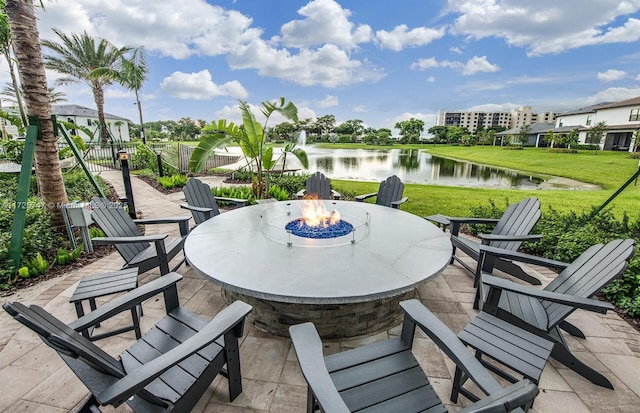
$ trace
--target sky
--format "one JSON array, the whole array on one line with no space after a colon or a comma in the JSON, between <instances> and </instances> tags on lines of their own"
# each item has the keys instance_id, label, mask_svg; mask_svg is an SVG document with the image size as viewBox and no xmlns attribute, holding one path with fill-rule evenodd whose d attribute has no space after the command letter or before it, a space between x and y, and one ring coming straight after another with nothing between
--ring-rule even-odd
<instances>
[{"instance_id":1,"label":"sky","mask_svg":"<svg viewBox=\"0 0 640 413\"><path fill-rule=\"evenodd\" d=\"M141 92L144 121L191 119L240 121L238 99L254 104L283 97L297 104L301 120L334 114L338 122L357 118L372 128L392 128L399 121L415 118L425 121L425 130L435 125L439 110L510 110L523 105L531 106L534 112L572 110L597 103L617 101L640 96L640 0L428 0L152 0L58 0L45 2L45 10L38 11L40 38L57 40L52 27L69 34L86 32L119 46L144 47L150 72ZM106 90L105 111L140 123L133 93L115 85ZM68 103L95 108L89 87L81 84L55 87L67 94ZM0 69L0 83L10 80L5 63ZM48 83L54 85L58 74L47 70ZM283 120L276 117L268 123L273 126Z\"/></svg>"}]
</instances>

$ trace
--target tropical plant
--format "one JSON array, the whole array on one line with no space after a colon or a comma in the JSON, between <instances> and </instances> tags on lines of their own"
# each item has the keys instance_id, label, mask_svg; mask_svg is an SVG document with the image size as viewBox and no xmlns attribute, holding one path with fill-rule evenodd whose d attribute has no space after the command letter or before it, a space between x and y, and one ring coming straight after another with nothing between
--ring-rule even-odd
<instances>
[{"instance_id":1,"label":"tropical plant","mask_svg":"<svg viewBox=\"0 0 640 413\"><path fill-rule=\"evenodd\" d=\"M108 68L118 71L122 71L122 57L132 49L128 46L117 48L105 39L96 39L85 33L68 35L54 28L54 33L60 38L61 42L57 42L49 40L42 40L42 45L56 54L45 56L45 66L49 69L57 71L64 76L57 80L57 84L84 83L91 87L97 109L101 135L101 143L106 144L108 140L108 132L104 112L104 88L112 83L113 77L106 74L99 75L91 74L95 68Z\"/></svg>"},{"instance_id":2,"label":"tropical plant","mask_svg":"<svg viewBox=\"0 0 640 413\"><path fill-rule=\"evenodd\" d=\"M240 146L248 166L253 172L252 180L254 196L258 199L262 199L268 196L268 181L266 187L264 182L265 171L272 171L281 157L274 158L273 147L267 147L266 127L270 117L274 112L278 112L287 119L298 122L297 107L291 102L286 103L284 97L278 101L272 102L262 102L261 112L265 118L264 126L256 119L248 103L244 101L239 101L239 105L242 115L243 125L239 126L225 120L213 121L203 128L200 143L195 149L190 160L190 169L194 172L199 172L203 167L205 163L214 153L216 148L224 147L229 143L234 142ZM308 168L308 160L306 152L294 144L289 144L283 149L282 156L287 153L292 153L301 163L304 167Z\"/></svg>"},{"instance_id":3,"label":"tropical plant","mask_svg":"<svg viewBox=\"0 0 640 413\"><path fill-rule=\"evenodd\" d=\"M57 138L54 132L50 100L48 94L48 87L39 34L36 21L33 0L6 0L6 13L10 27L13 50L16 58L25 102L28 109L28 115L39 118L39 141L35 151L36 175L40 194L44 202L45 211L54 213L54 224L60 228L63 223L62 211L57 206L68 202L63 181L62 172L58 155Z\"/></svg>"}]
</instances>

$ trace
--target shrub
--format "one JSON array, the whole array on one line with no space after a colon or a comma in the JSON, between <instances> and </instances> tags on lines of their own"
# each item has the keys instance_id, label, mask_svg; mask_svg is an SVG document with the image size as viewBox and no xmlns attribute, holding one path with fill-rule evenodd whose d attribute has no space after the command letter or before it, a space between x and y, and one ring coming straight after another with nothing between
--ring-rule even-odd
<instances>
[{"instance_id":1,"label":"shrub","mask_svg":"<svg viewBox=\"0 0 640 413\"><path fill-rule=\"evenodd\" d=\"M508 146L503 146L503 149L506 150L523 150L523 146L519 145L506 145Z\"/></svg>"},{"instance_id":2,"label":"shrub","mask_svg":"<svg viewBox=\"0 0 640 413\"><path fill-rule=\"evenodd\" d=\"M171 189L177 187L183 187L187 184L188 176L180 174L175 174L170 176L158 177L157 180L165 189Z\"/></svg>"},{"instance_id":3,"label":"shrub","mask_svg":"<svg viewBox=\"0 0 640 413\"><path fill-rule=\"evenodd\" d=\"M566 148L548 148L546 151L550 153L560 153L575 154L579 153L577 149L570 148L572 149Z\"/></svg>"},{"instance_id":4,"label":"shrub","mask_svg":"<svg viewBox=\"0 0 640 413\"><path fill-rule=\"evenodd\" d=\"M294 198L297 192L305 187L306 180L308 177L308 175L275 175L270 177L270 185L278 187L288 193L288 198L290 199Z\"/></svg>"},{"instance_id":5,"label":"shrub","mask_svg":"<svg viewBox=\"0 0 640 413\"><path fill-rule=\"evenodd\" d=\"M43 258L39 251L34 258L28 261L26 266L29 270L29 274L33 276L38 276L43 274L49 269L49 265L48 261Z\"/></svg>"},{"instance_id":6,"label":"shrub","mask_svg":"<svg viewBox=\"0 0 640 413\"><path fill-rule=\"evenodd\" d=\"M256 204L255 198L253 192L251 188L247 186L235 186L231 187L216 187L212 188L212 192L214 196L224 197L231 198L246 199L248 205ZM218 203L225 204L220 202Z\"/></svg>"},{"instance_id":7,"label":"shrub","mask_svg":"<svg viewBox=\"0 0 640 413\"><path fill-rule=\"evenodd\" d=\"M106 235L100 228L93 226L91 227L89 227L89 235L91 239L101 237L105 237Z\"/></svg>"},{"instance_id":8,"label":"shrub","mask_svg":"<svg viewBox=\"0 0 640 413\"><path fill-rule=\"evenodd\" d=\"M63 178L68 197L69 200L90 201L92 197L96 196L95 190L89 179L83 171L79 169L74 169L69 171L65 171L63 174ZM111 193L111 189L100 176L94 176L99 186L108 198Z\"/></svg>"},{"instance_id":9,"label":"shrub","mask_svg":"<svg viewBox=\"0 0 640 413\"><path fill-rule=\"evenodd\" d=\"M30 275L28 267L24 266L18 269L18 276L23 279L29 278L30 276Z\"/></svg>"},{"instance_id":10,"label":"shrub","mask_svg":"<svg viewBox=\"0 0 640 413\"><path fill-rule=\"evenodd\" d=\"M73 250L69 251L63 248L59 248L57 252L55 263L58 265L67 265L76 262L79 258L82 251L82 245Z\"/></svg>"},{"instance_id":11,"label":"shrub","mask_svg":"<svg viewBox=\"0 0 640 413\"><path fill-rule=\"evenodd\" d=\"M288 200L289 196L288 191L275 185L272 185L269 189L269 196L274 199L281 201Z\"/></svg>"}]
</instances>

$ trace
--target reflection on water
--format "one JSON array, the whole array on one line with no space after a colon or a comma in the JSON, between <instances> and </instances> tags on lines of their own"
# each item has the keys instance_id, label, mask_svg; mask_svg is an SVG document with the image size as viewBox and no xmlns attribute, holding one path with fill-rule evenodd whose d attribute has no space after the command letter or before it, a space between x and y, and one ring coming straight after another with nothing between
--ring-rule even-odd
<instances>
[{"instance_id":1,"label":"reflection on water","mask_svg":"<svg viewBox=\"0 0 640 413\"><path fill-rule=\"evenodd\" d=\"M306 149L309 160L309 167L308 172L320 171L330 178L337 179L348 179L370 181L382 181L392 174L396 174L405 182L456 186L479 187L493 187L533 189L543 180L514 172L476 164L437 157L416 149L408 150L403 149L381 150L322 149L307 145ZM297 160L293 157L287 157L287 168L302 168Z\"/></svg>"}]
</instances>

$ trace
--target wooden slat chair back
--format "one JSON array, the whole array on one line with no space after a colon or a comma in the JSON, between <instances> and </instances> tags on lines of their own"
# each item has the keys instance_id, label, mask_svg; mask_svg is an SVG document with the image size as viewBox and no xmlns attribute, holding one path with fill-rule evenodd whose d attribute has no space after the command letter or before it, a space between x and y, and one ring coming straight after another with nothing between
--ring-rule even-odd
<instances>
[{"instance_id":1,"label":"wooden slat chair back","mask_svg":"<svg viewBox=\"0 0 640 413\"><path fill-rule=\"evenodd\" d=\"M540 204L538 198L530 197L518 203L510 205L495 226L491 234L498 235L525 235L529 234L541 217ZM521 247L523 241L492 241L488 244L493 247L506 249L516 251Z\"/></svg>"},{"instance_id":2,"label":"wooden slat chair back","mask_svg":"<svg viewBox=\"0 0 640 413\"><path fill-rule=\"evenodd\" d=\"M379 205L390 207L392 206L392 202L402 199L404 188L404 184L397 175L393 175L380 183L379 189L376 198L376 204Z\"/></svg>"},{"instance_id":3,"label":"wooden slat chair back","mask_svg":"<svg viewBox=\"0 0 640 413\"><path fill-rule=\"evenodd\" d=\"M188 204L191 206L206 208L211 208L212 210L210 214L206 214L198 211L192 211L195 224L198 225L206 220L210 217L216 216L220 214L217 202L211 190L210 186L198 179L190 178L185 186L184 185L183 191Z\"/></svg>"},{"instance_id":4,"label":"wooden slat chair back","mask_svg":"<svg viewBox=\"0 0 640 413\"><path fill-rule=\"evenodd\" d=\"M591 298L607 284L622 275L628 266L628 262L635 250L633 240L627 239L619 239L605 244L598 244L591 247L582 254L545 287L545 290L578 297ZM577 308L557 303L542 300L542 305L546 309L548 320L548 327L553 327L562 321Z\"/></svg>"},{"instance_id":5,"label":"wooden slat chair back","mask_svg":"<svg viewBox=\"0 0 640 413\"><path fill-rule=\"evenodd\" d=\"M422 412L448 412L447 407L441 400L413 354L412 349L416 327L420 328L477 386L487 396L459 411L462 412L504 412L515 411L522 412L521 408L529 405L538 393L538 388L526 379L504 389L467 349L460 339L417 300L408 300L400 304L406 313L400 336L344 352L323 357L323 345L313 323L295 324L289 330L302 372L308 384L307 401L307 413L318 411L330 413L363 412L374 413L401 412L405 413ZM463 392L467 396L477 396L469 392Z\"/></svg>"},{"instance_id":6,"label":"wooden slat chair back","mask_svg":"<svg viewBox=\"0 0 640 413\"><path fill-rule=\"evenodd\" d=\"M375 196L376 198L376 204L379 205L399 209L400 205L408 200L408 198L403 196L404 185L398 176L393 175L380 183L377 193L372 193L355 196L355 200L358 202L363 202L368 199Z\"/></svg>"},{"instance_id":7,"label":"wooden slat chair back","mask_svg":"<svg viewBox=\"0 0 640 413\"><path fill-rule=\"evenodd\" d=\"M314 172L306 181L306 197L316 197L319 199L323 199L327 200L333 198L330 186L330 181L325 175L320 172Z\"/></svg>"},{"instance_id":8,"label":"wooden slat chair back","mask_svg":"<svg viewBox=\"0 0 640 413\"><path fill-rule=\"evenodd\" d=\"M108 237L131 237L144 235L131 218L125 211L121 204L112 202L105 198L95 197L91 200L92 218ZM136 243L116 244L115 247L126 262L130 262L136 256L146 250L152 245L148 241L141 243Z\"/></svg>"},{"instance_id":9,"label":"wooden slat chair back","mask_svg":"<svg viewBox=\"0 0 640 413\"><path fill-rule=\"evenodd\" d=\"M238 338L242 336L244 319L252 308L239 300L220 312L210 322L178 305L176 282L183 278L178 273L170 273L122 296L68 325L63 323L45 310L35 305L27 306L17 302L4 304L3 308L18 321L37 333L44 342L56 351L92 394L80 409L81 412L98 412L98 405L110 405L116 407L125 402L136 412L190 412L216 376L222 374L228 378L230 400L234 399L242 391L238 349ZM80 334L79 330L87 327L86 323L100 322L126 308L133 306L164 291L167 315L117 359L102 350L92 342Z\"/></svg>"},{"instance_id":10,"label":"wooden slat chair back","mask_svg":"<svg viewBox=\"0 0 640 413\"><path fill-rule=\"evenodd\" d=\"M451 263L456 260L475 276L474 285L478 287L479 277L479 266L472 267L455 255L458 248L477 262L480 255L480 244L512 251L518 251L525 239L534 240L542 237L534 235L529 235L541 216L540 203L536 197L530 197L508 207L499 220L495 220L479 218L462 218L448 217L451 223L451 240L453 247ZM460 224L494 223L495 225L491 233L485 236L480 235L482 239L481 243L471 239L459 236ZM540 280L527 273L520 267L507 260L500 260L494 264L496 268L509 274L533 284L541 285Z\"/></svg>"}]
</instances>

